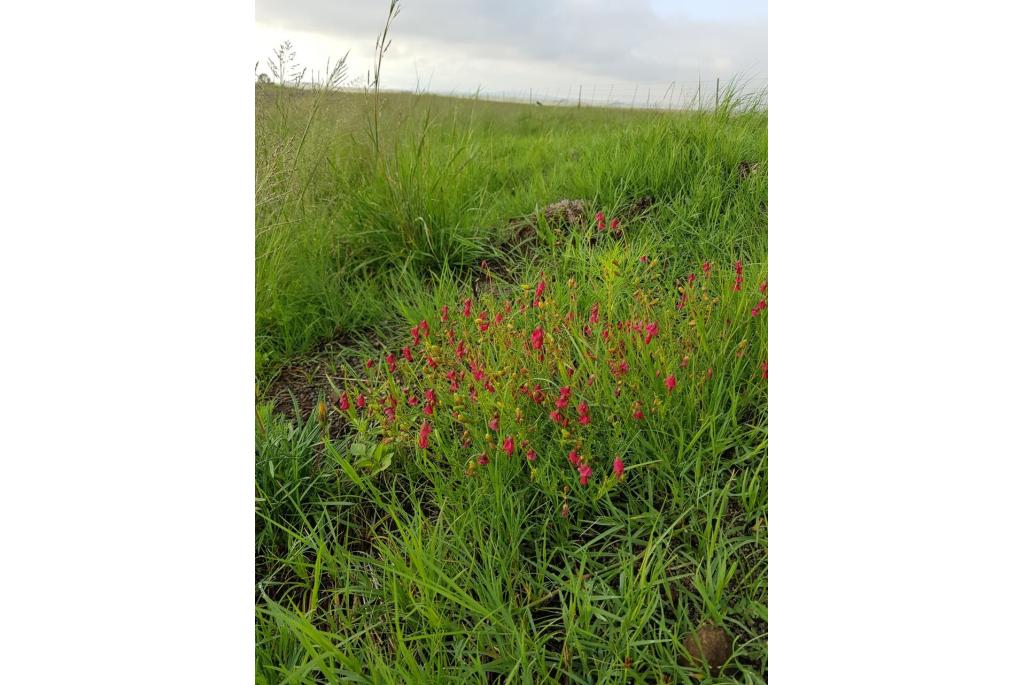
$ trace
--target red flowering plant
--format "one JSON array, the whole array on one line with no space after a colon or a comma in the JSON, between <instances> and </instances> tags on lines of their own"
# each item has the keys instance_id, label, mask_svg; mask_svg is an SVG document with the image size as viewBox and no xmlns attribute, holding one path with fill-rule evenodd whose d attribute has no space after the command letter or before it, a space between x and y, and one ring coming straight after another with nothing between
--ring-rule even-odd
<instances>
[{"instance_id":1,"label":"red flowering plant","mask_svg":"<svg viewBox=\"0 0 1024 685\"><path fill-rule=\"evenodd\" d=\"M767 370L766 325L767 288L752 284L767 283L761 265L734 260L716 270L714 260L696 260L669 267L650 250L630 255L623 245L604 254L586 284L541 274L514 293L491 293L439 302L433 312L409 312L409 333L390 350L366 359L355 379L340 387L334 405L358 431L373 433L380 442L394 446L396 457L422 458L472 479L495 483L511 478L529 478L561 504L565 485L597 498L617 487L629 487L631 470L670 464L716 423L735 424L765 402Z\"/></svg>"}]
</instances>

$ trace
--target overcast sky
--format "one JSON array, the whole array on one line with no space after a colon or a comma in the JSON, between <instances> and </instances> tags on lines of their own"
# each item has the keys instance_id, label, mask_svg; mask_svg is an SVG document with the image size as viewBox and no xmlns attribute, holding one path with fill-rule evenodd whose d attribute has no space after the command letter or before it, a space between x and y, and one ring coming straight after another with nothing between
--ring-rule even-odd
<instances>
[{"instance_id":1,"label":"overcast sky","mask_svg":"<svg viewBox=\"0 0 1024 685\"><path fill-rule=\"evenodd\" d=\"M641 85L641 99L649 87L657 91L675 81L678 88L696 88L698 74L705 82L742 76L755 89L768 86L767 0L404 0L392 30L393 43L383 68L382 86L410 90L418 84L435 92L471 92L479 88L488 93L533 89L537 93L576 92L581 83L584 87L584 98L627 97ZM266 71L266 58L282 39L292 40L300 63L322 71L325 60L349 52L350 75L365 83L376 37L386 17L387 0L256 0L255 58L261 59L260 71Z\"/></svg>"}]
</instances>

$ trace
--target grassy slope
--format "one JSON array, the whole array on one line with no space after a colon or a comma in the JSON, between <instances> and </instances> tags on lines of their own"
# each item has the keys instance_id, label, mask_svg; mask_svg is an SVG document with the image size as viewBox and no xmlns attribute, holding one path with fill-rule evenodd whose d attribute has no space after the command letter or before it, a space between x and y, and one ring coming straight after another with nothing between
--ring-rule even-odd
<instances>
[{"instance_id":1,"label":"grassy slope","mask_svg":"<svg viewBox=\"0 0 1024 685\"><path fill-rule=\"evenodd\" d=\"M714 384L682 383L678 402L658 408L658 421L624 434L619 423L589 427L586 442L601 481L580 487L557 435L543 445L533 479L522 460L495 460L471 478L462 474L468 456L487 446L475 432L469 449L448 437L439 415L431 451L424 453L409 439L422 418L406 411L392 429L373 417L358 439L391 440L394 461L376 477L353 467L351 433L326 442L316 416L296 426L259 403L257 434L257 672L259 681L485 682L490 673L512 682L684 682L702 672L681 662L682 640L703 620L725 626L736 650L723 679L755 683L767 679L767 393L752 365L767 358L766 317L750 318L748 301L738 299L697 351L720 366ZM711 260L715 276L700 287L729 306L731 263L742 258L750 290L767 276L767 115L682 115L476 103L432 97L389 96L384 108L383 167L366 135L366 102L358 95L328 96L311 118L309 96L281 97L267 89L257 96L257 376L263 388L281 364L339 333L347 342L330 362L337 378L361 379L367 372L348 364L373 352L372 339L397 352L408 340L407 327L425 317L439 332L438 307L468 298L480 259L501 267L509 283L495 279L493 300L524 297L519 283L549 282L550 312L583 307L573 296L597 293L607 316L640 318L658 308L639 297L675 300L676 281ZM507 222L562 198L578 198L614 217L645 195L655 200L645 215L628 221L624 238L596 237L592 223L582 232L541 230L528 259L513 258L496 248L512 231ZM605 479L611 456L607 452L628 453L629 472L621 484ZM674 322L667 307L663 351L686 338L685 318ZM614 415L613 382L602 377L590 402ZM495 365L518 366L521 352L495 352ZM626 390L638 397L658 383L653 376ZM731 362L739 338L748 341L743 365ZM740 162L761 162L762 173L740 174ZM525 421L537 435L545 425L542 416ZM409 372L415 390L430 378ZM565 487L570 517L559 516ZM643 254L658 258L658 265L640 266Z\"/></svg>"}]
</instances>

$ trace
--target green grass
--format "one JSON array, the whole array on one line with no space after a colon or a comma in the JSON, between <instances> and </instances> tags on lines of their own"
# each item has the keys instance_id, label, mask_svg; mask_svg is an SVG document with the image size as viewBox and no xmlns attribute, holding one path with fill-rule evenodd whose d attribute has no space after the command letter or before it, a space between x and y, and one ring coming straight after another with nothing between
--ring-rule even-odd
<instances>
[{"instance_id":1,"label":"green grass","mask_svg":"<svg viewBox=\"0 0 1024 685\"><path fill-rule=\"evenodd\" d=\"M658 113L510 105L414 95L384 95L379 153L372 142L372 101L361 94L298 94L265 87L257 91L256 669L260 683L307 682L765 682L767 678L767 380L767 311L751 314L767 276L767 114L758 112ZM281 368L307 359L318 348L315 387L324 387L322 409L291 418L275 411L269 387ZM722 626L732 642L733 655L717 677L683 658L683 642L702 622ZM545 220L541 207L565 198L583 200L587 213L581 226ZM564 428L549 417L562 386L571 387ZM526 224L535 240L521 252L510 251L505 242ZM566 455L574 447L594 471L586 486ZM622 219L622 236L596 227L596 211ZM408 329L426 320L430 337L415 346ZM543 360L529 342L538 325L544 330ZM546 394L539 404L520 392L523 383ZM592 422L581 426L576 404L586 400ZM741 289L733 290L735 261L744 263ZM437 397L433 414L422 412L427 389ZM416 444L424 421L432 428L424 450ZM659 330L646 345L642 326L655 320ZM626 462L622 480L611 475L615 456ZM640 322L641 333L618 330L621 321ZM512 457L500 450L505 437L516 440ZM534 308L534 287L543 280L547 288ZM446 372L465 371L454 391ZM625 359L630 370L619 377L610 371ZM668 372L678 377L674 391L662 382ZM387 351L398 357L393 374L386 366ZM583 330L596 303L599 322ZM472 299L472 317L461 316L466 298ZM486 310L491 325L483 332L478 317ZM484 374L474 382L468 359ZM384 413L395 397L394 420ZM339 409L341 392L352 406Z\"/></svg>"}]
</instances>

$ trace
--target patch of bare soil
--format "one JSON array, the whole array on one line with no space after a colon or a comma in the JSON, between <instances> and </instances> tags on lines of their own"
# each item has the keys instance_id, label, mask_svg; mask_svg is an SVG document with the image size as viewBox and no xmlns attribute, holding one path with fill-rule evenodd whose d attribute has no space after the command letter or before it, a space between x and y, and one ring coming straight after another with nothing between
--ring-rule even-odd
<instances>
[{"instance_id":1,"label":"patch of bare soil","mask_svg":"<svg viewBox=\"0 0 1024 685\"><path fill-rule=\"evenodd\" d=\"M684 651L683 658L688 665L706 664L713 675L717 675L733 651L730 639L724 628L705 623L685 639L683 646Z\"/></svg>"}]
</instances>

